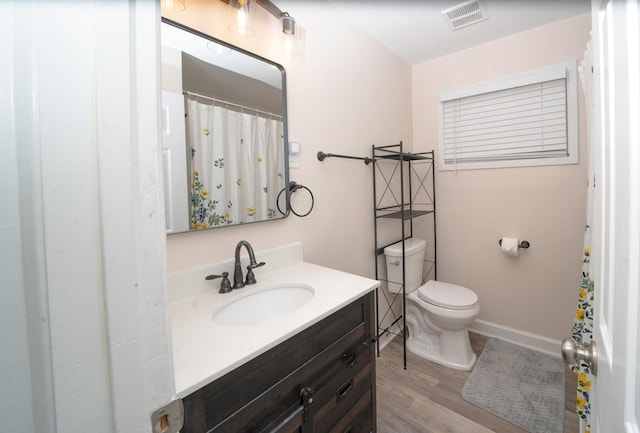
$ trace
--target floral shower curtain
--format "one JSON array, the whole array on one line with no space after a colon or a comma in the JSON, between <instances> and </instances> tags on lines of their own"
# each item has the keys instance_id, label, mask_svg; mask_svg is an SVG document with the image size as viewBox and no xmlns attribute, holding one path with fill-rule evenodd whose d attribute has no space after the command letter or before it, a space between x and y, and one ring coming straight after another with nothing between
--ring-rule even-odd
<instances>
[{"instance_id":1,"label":"floral shower curtain","mask_svg":"<svg viewBox=\"0 0 640 433\"><path fill-rule=\"evenodd\" d=\"M231 224L238 224L269 219L276 217L276 202L279 186L283 184L284 163L283 128L281 119L267 118L256 114L233 110L210 103L202 103L195 99L187 98L187 135L191 153L191 229L200 229Z\"/></svg>"},{"instance_id":2,"label":"floral shower curtain","mask_svg":"<svg viewBox=\"0 0 640 433\"><path fill-rule=\"evenodd\" d=\"M587 199L587 223L585 227L584 246L581 281L578 304L572 330L572 337L577 346L587 348L591 343L593 338L594 296L594 284L590 274L591 242L592 201L595 184L595 172L592 158L589 158L589 171L587 181L588 194ZM581 419L584 433L590 433L590 420L591 406L589 396L592 377L589 365L577 359L571 369L578 374L578 380L576 402L576 410ZM593 74L591 52L591 42L589 42L583 59L578 69L580 74L585 100L588 148L590 153L592 146L592 139L589 127L592 117L592 98L591 94Z\"/></svg>"}]
</instances>

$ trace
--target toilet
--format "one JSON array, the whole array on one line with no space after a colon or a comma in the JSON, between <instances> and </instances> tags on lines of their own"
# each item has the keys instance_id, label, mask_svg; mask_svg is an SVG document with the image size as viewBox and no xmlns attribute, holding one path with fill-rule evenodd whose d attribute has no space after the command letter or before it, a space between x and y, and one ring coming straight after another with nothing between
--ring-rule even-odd
<instances>
[{"instance_id":1,"label":"toilet","mask_svg":"<svg viewBox=\"0 0 640 433\"><path fill-rule=\"evenodd\" d=\"M460 286L439 281L431 280L422 285L422 271L426 243L423 239L412 238L405 240L405 272L406 280L405 299L406 323L408 328L407 349L418 356L448 367L461 370L471 370L477 359L471 348L467 328L475 321L480 309L477 295L470 289ZM392 293L401 293L403 249L402 241L389 246L384 249L387 270L388 290Z\"/></svg>"}]
</instances>

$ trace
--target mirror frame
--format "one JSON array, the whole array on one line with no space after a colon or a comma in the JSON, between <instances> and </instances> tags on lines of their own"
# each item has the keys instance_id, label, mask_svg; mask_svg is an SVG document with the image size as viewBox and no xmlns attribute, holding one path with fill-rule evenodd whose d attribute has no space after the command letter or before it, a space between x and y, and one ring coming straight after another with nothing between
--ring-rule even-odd
<instances>
[{"instance_id":1,"label":"mirror frame","mask_svg":"<svg viewBox=\"0 0 640 433\"><path fill-rule=\"evenodd\" d=\"M281 220L287 218L290 214L290 197L291 193L289 175L288 122L286 73L283 66L273 61L217 38L167 18L161 16L161 25L167 24L222 46L270 65L276 68L280 72L282 85L281 91L282 95L282 126L283 132L284 180L283 187L277 196L276 208L282 217L252 221L244 223L236 223L211 227L200 229L190 229L183 231L175 231L167 232L167 234L192 233L201 231L226 227L235 227L250 224ZM280 207L280 197L284 191L284 214ZM191 208L191 199L189 191L188 212ZM188 178L185 180L189 186L190 179ZM185 135L185 152L187 144ZM162 33L162 28L160 28L160 36ZM160 37L161 44L162 46L162 38Z\"/></svg>"}]
</instances>

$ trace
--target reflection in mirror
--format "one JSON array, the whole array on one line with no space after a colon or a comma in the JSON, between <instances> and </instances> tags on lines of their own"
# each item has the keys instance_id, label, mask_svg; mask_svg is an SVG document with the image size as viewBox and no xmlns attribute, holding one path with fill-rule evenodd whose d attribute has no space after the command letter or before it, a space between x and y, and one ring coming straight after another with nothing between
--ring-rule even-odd
<instances>
[{"instance_id":1,"label":"reflection in mirror","mask_svg":"<svg viewBox=\"0 0 640 433\"><path fill-rule=\"evenodd\" d=\"M165 200L168 234L283 218L288 215L288 188L282 196L280 206L275 200L288 183L286 96L284 69L280 65L163 18L162 31L162 86L163 154L165 178Z\"/></svg>"}]
</instances>

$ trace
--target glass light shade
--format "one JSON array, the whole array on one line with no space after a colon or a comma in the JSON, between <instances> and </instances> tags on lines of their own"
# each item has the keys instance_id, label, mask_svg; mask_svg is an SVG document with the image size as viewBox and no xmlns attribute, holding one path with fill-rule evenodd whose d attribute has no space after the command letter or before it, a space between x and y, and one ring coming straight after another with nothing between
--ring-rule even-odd
<instances>
[{"instance_id":1,"label":"glass light shade","mask_svg":"<svg viewBox=\"0 0 640 433\"><path fill-rule=\"evenodd\" d=\"M163 3L164 9L169 10L180 12L184 11L185 9L185 0L163 0Z\"/></svg>"},{"instance_id":2,"label":"glass light shade","mask_svg":"<svg viewBox=\"0 0 640 433\"><path fill-rule=\"evenodd\" d=\"M305 29L299 24L295 22L295 33L291 34L285 33L283 27L282 43L284 58L293 63L300 64L305 64Z\"/></svg>"},{"instance_id":3,"label":"glass light shade","mask_svg":"<svg viewBox=\"0 0 640 433\"><path fill-rule=\"evenodd\" d=\"M229 23L228 27L231 32L245 38L249 38L254 36L254 27L256 11L256 0L229 0L228 9L229 19Z\"/></svg>"}]
</instances>

